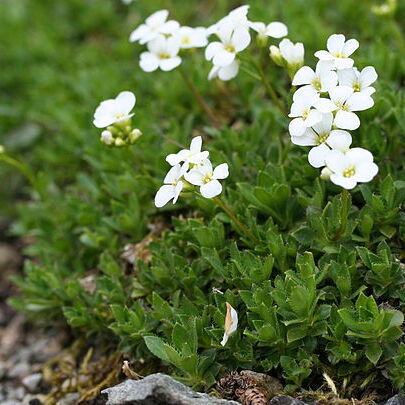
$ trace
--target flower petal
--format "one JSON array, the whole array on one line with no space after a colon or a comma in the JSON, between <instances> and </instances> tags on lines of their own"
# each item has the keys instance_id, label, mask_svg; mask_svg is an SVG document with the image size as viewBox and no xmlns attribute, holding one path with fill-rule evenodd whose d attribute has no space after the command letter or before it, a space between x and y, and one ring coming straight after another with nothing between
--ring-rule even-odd
<instances>
[{"instance_id":1,"label":"flower petal","mask_svg":"<svg viewBox=\"0 0 405 405\"><path fill-rule=\"evenodd\" d=\"M356 171L355 176L357 181L360 182L368 182L372 180L377 174L379 170L378 166L374 163L371 163L363 162L357 165L356 166Z\"/></svg>"},{"instance_id":2,"label":"flower petal","mask_svg":"<svg viewBox=\"0 0 405 405\"><path fill-rule=\"evenodd\" d=\"M204 184L203 181L203 173L197 169L193 169L186 173L185 172L184 178L190 183L194 185L201 186Z\"/></svg>"},{"instance_id":3,"label":"flower petal","mask_svg":"<svg viewBox=\"0 0 405 405\"><path fill-rule=\"evenodd\" d=\"M355 39L349 39L344 45L341 53L346 57L348 57L354 53L358 48L359 46L359 42Z\"/></svg>"},{"instance_id":4,"label":"flower petal","mask_svg":"<svg viewBox=\"0 0 405 405\"><path fill-rule=\"evenodd\" d=\"M212 198L218 196L222 191L222 187L221 183L217 180L213 180L203 185L200 188L201 195L206 198Z\"/></svg>"},{"instance_id":5,"label":"flower petal","mask_svg":"<svg viewBox=\"0 0 405 405\"><path fill-rule=\"evenodd\" d=\"M352 112L350 112L339 110L336 114L334 124L339 128L341 129L354 130L360 127L360 121L356 114Z\"/></svg>"},{"instance_id":6,"label":"flower petal","mask_svg":"<svg viewBox=\"0 0 405 405\"><path fill-rule=\"evenodd\" d=\"M179 56L175 56L175 57L160 60L160 69L163 71L170 71L174 69L181 64L181 59Z\"/></svg>"},{"instance_id":7,"label":"flower petal","mask_svg":"<svg viewBox=\"0 0 405 405\"><path fill-rule=\"evenodd\" d=\"M155 197L154 201L157 208L160 208L167 204L170 200L174 198L175 194L176 187L171 185L163 185L158 191Z\"/></svg>"},{"instance_id":8,"label":"flower petal","mask_svg":"<svg viewBox=\"0 0 405 405\"><path fill-rule=\"evenodd\" d=\"M292 84L295 85L300 85L309 84L314 80L316 76L314 70L307 66L304 66L298 70L293 79Z\"/></svg>"},{"instance_id":9,"label":"flower petal","mask_svg":"<svg viewBox=\"0 0 405 405\"><path fill-rule=\"evenodd\" d=\"M360 74L360 80L362 87L367 87L369 86L377 80L378 76L378 75L374 67L370 66L368 66L363 69Z\"/></svg>"},{"instance_id":10,"label":"flower petal","mask_svg":"<svg viewBox=\"0 0 405 405\"><path fill-rule=\"evenodd\" d=\"M146 19L146 23L148 26L155 27L160 25L164 23L166 20L169 14L168 10L163 9L156 12L151 15Z\"/></svg>"},{"instance_id":11,"label":"flower petal","mask_svg":"<svg viewBox=\"0 0 405 405\"><path fill-rule=\"evenodd\" d=\"M339 150L343 152L346 152L349 148L352 142L352 138L349 132L342 130L332 130L329 135L329 136L326 141L327 144L333 149Z\"/></svg>"},{"instance_id":12,"label":"flower petal","mask_svg":"<svg viewBox=\"0 0 405 405\"><path fill-rule=\"evenodd\" d=\"M335 184L349 190L354 188L357 184L357 183L354 177L345 177L340 175L334 174L330 175L330 180Z\"/></svg>"},{"instance_id":13,"label":"flower petal","mask_svg":"<svg viewBox=\"0 0 405 405\"><path fill-rule=\"evenodd\" d=\"M346 103L351 111L361 111L366 110L374 106L374 100L369 96L367 94L356 92L348 99Z\"/></svg>"},{"instance_id":14,"label":"flower petal","mask_svg":"<svg viewBox=\"0 0 405 405\"><path fill-rule=\"evenodd\" d=\"M306 131L307 127L306 127L302 118L296 118L292 120L289 125L289 132L291 136L300 136L304 135L305 131Z\"/></svg>"},{"instance_id":15,"label":"flower petal","mask_svg":"<svg viewBox=\"0 0 405 405\"><path fill-rule=\"evenodd\" d=\"M156 70L159 66L159 60L155 54L150 52L145 52L140 55L140 68L146 72L152 72Z\"/></svg>"},{"instance_id":16,"label":"flower petal","mask_svg":"<svg viewBox=\"0 0 405 405\"><path fill-rule=\"evenodd\" d=\"M190 144L190 151L194 153L199 152L201 151L202 145L202 138L201 136L197 136L193 138Z\"/></svg>"},{"instance_id":17,"label":"flower petal","mask_svg":"<svg viewBox=\"0 0 405 405\"><path fill-rule=\"evenodd\" d=\"M219 165L214 169L213 174L213 178L216 179L224 179L228 177L229 175L229 171L228 164L226 163L224 163Z\"/></svg>"},{"instance_id":18,"label":"flower petal","mask_svg":"<svg viewBox=\"0 0 405 405\"><path fill-rule=\"evenodd\" d=\"M128 91L124 91L120 93L119 94L116 99L117 103L119 103L120 109L122 114L127 114L131 112L131 111L134 107L136 102L136 98L134 94L132 92Z\"/></svg>"},{"instance_id":19,"label":"flower petal","mask_svg":"<svg viewBox=\"0 0 405 405\"><path fill-rule=\"evenodd\" d=\"M324 143L311 149L308 154L308 161L310 165L316 168L319 168L325 166L325 159L327 155L330 151L330 149Z\"/></svg>"},{"instance_id":20,"label":"flower petal","mask_svg":"<svg viewBox=\"0 0 405 405\"><path fill-rule=\"evenodd\" d=\"M332 54L341 54L343 50L345 43L345 36L341 34L333 34L328 38L327 43L327 47L328 51Z\"/></svg>"},{"instance_id":21,"label":"flower petal","mask_svg":"<svg viewBox=\"0 0 405 405\"><path fill-rule=\"evenodd\" d=\"M267 35L274 38L280 38L284 37L289 34L288 33L288 29L286 25L280 22L271 22L267 27Z\"/></svg>"}]
</instances>

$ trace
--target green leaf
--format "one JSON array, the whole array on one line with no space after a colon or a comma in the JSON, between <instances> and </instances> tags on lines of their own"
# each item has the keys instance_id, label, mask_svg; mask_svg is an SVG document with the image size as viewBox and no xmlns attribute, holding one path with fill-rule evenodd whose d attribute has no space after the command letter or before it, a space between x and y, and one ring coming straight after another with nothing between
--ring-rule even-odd
<instances>
[{"instance_id":1,"label":"green leaf","mask_svg":"<svg viewBox=\"0 0 405 405\"><path fill-rule=\"evenodd\" d=\"M366 347L365 354L368 359L375 365L377 364L382 354L382 350L379 344L375 343L371 343L373 344L368 344Z\"/></svg>"},{"instance_id":2,"label":"green leaf","mask_svg":"<svg viewBox=\"0 0 405 405\"><path fill-rule=\"evenodd\" d=\"M156 356L157 357L166 362L170 362L170 358L167 353L165 347L166 345L162 339L158 337L154 336L145 336L144 339L146 345L150 352Z\"/></svg>"}]
</instances>

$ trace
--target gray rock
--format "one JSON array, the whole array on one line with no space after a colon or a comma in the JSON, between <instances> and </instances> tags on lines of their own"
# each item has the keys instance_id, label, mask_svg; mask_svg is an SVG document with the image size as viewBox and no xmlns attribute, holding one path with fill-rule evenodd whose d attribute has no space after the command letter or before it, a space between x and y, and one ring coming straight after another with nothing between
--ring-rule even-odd
<instances>
[{"instance_id":1,"label":"gray rock","mask_svg":"<svg viewBox=\"0 0 405 405\"><path fill-rule=\"evenodd\" d=\"M28 375L31 371L30 365L28 363L22 362L24 363L18 363L13 366L7 373L9 378L22 378Z\"/></svg>"},{"instance_id":2,"label":"gray rock","mask_svg":"<svg viewBox=\"0 0 405 405\"><path fill-rule=\"evenodd\" d=\"M42 379L42 373L36 373L27 376L22 379L22 382L25 387L31 392L34 392L38 387Z\"/></svg>"},{"instance_id":3,"label":"gray rock","mask_svg":"<svg viewBox=\"0 0 405 405\"><path fill-rule=\"evenodd\" d=\"M283 395L279 395L275 397L270 401L269 405L306 405L305 402L299 400L289 396Z\"/></svg>"},{"instance_id":4,"label":"gray rock","mask_svg":"<svg viewBox=\"0 0 405 405\"><path fill-rule=\"evenodd\" d=\"M1 400L0 405L24 405L23 402L11 400L6 400L8 401L2 401Z\"/></svg>"},{"instance_id":5,"label":"gray rock","mask_svg":"<svg viewBox=\"0 0 405 405\"><path fill-rule=\"evenodd\" d=\"M240 405L238 402L215 398L206 394L195 392L190 389L181 383L166 375L160 374L153 374L141 380L128 380L114 387L103 390L101 394L106 394L108 397L107 405L201 405Z\"/></svg>"},{"instance_id":6,"label":"gray rock","mask_svg":"<svg viewBox=\"0 0 405 405\"><path fill-rule=\"evenodd\" d=\"M405 405L405 394L398 394L393 397L386 402L386 405Z\"/></svg>"},{"instance_id":7,"label":"gray rock","mask_svg":"<svg viewBox=\"0 0 405 405\"><path fill-rule=\"evenodd\" d=\"M67 394L56 402L56 405L72 405L77 403L81 396L80 393L74 392L73 393L69 393Z\"/></svg>"}]
</instances>

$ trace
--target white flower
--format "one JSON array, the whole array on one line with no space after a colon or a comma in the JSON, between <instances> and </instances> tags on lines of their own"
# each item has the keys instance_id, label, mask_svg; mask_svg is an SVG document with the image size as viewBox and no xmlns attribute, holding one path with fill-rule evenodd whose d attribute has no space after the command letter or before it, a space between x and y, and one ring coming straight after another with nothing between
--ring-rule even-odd
<instances>
[{"instance_id":1,"label":"white flower","mask_svg":"<svg viewBox=\"0 0 405 405\"><path fill-rule=\"evenodd\" d=\"M151 72L156 70L159 68L164 71L171 71L181 64L181 58L177 55L180 49L180 45L178 39L171 37L167 38L161 34L147 44L148 52L143 52L140 56L140 67L146 72Z\"/></svg>"},{"instance_id":2,"label":"white flower","mask_svg":"<svg viewBox=\"0 0 405 405\"><path fill-rule=\"evenodd\" d=\"M224 330L224 335L222 340L221 343L222 346L225 346L230 336L237 330L238 322L238 315L235 309L227 302L226 304L227 308L227 311L225 319Z\"/></svg>"},{"instance_id":3,"label":"white flower","mask_svg":"<svg viewBox=\"0 0 405 405\"><path fill-rule=\"evenodd\" d=\"M134 1L132 0L122 0L122 3L128 5Z\"/></svg>"},{"instance_id":4,"label":"white flower","mask_svg":"<svg viewBox=\"0 0 405 405\"><path fill-rule=\"evenodd\" d=\"M223 67L216 66L214 65L210 72L207 79L211 80L218 77L219 79L224 81L228 81L236 77L239 71L239 62L235 59L230 65Z\"/></svg>"},{"instance_id":5,"label":"white flower","mask_svg":"<svg viewBox=\"0 0 405 405\"><path fill-rule=\"evenodd\" d=\"M310 151L308 155L308 161L312 166L317 168L325 166L325 159L328 153L332 149L339 150L345 152L349 149L352 139L351 135L346 131L336 129L332 130L333 120L333 113L327 113L322 115L322 120L311 128L308 128L303 136L292 136L291 139L294 144L302 146L314 146Z\"/></svg>"},{"instance_id":6,"label":"white flower","mask_svg":"<svg viewBox=\"0 0 405 405\"><path fill-rule=\"evenodd\" d=\"M131 33L130 38L130 42L135 42L139 41L140 44L145 44L154 39L161 34L167 35L172 34L179 28L179 23L173 20L167 21L167 19L169 12L166 10L161 10L156 12L147 18L144 24L141 25Z\"/></svg>"},{"instance_id":7,"label":"white flower","mask_svg":"<svg viewBox=\"0 0 405 405\"><path fill-rule=\"evenodd\" d=\"M286 38L280 42L279 47L280 53L288 65L298 66L304 64L304 56L305 52L304 47L302 43L298 43L294 44L292 41Z\"/></svg>"},{"instance_id":8,"label":"white flower","mask_svg":"<svg viewBox=\"0 0 405 405\"><path fill-rule=\"evenodd\" d=\"M201 151L202 147L202 136L198 136L193 138L190 145L190 149L184 149L175 154L171 154L166 157L166 161L173 166L183 162L184 171L188 170L189 164L199 164L206 160L209 155L209 151Z\"/></svg>"},{"instance_id":9,"label":"white flower","mask_svg":"<svg viewBox=\"0 0 405 405\"><path fill-rule=\"evenodd\" d=\"M249 22L247 17L248 11L250 6L245 5L237 8L233 10L219 21L207 29L208 35L212 34L216 34L226 28L231 30L244 29L249 29Z\"/></svg>"},{"instance_id":10,"label":"white flower","mask_svg":"<svg viewBox=\"0 0 405 405\"><path fill-rule=\"evenodd\" d=\"M188 49L195 48L204 47L208 44L207 33L206 28L200 27L194 28L186 26L181 26L173 35L178 39L181 49Z\"/></svg>"},{"instance_id":11,"label":"white flower","mask_svg":"<svg viewBox=\"0 0 405 405\"><path fill-rule=\"evenodd\" d=\"M104 128L118 122L126 120L132 117L135 114L131 114L131 112L134 107L136 102L136 98L133 93L128 91L124 91L119 94L115 99L110 99L102 102L95 111L93 124L98 128Z\"/></svg>"},{"instance_id":12,"label":"white flower","mask_svg":"<svg viewBox=\"0 0 405 405\"><path fill-rule=\"evenodd\" d=\"M181 180L184 174L184 169L178 164L171 168L164 179L164 184L158 191L155 197L155 206L159 208L164 206L171 200L173 200L173 204L175 204L183 188L184 184Z\"/></svg>"},{"instance_id":13,"label":"white flower","mask_svg":"<svg viewBox=\"0 0 405 405\"><path fill-rule=\"evenodd\" d=\"M294 95L294 99L289 116L294 119L290 122L289 129L291 136L302 136L305 132L307 128L309 128L318 123L322 120L322 113L313 107L318 105L322 99L320 99L318 92L312 88L307 87L298 90ZM325 113L330 111L321 111Z\"/></svg>"},{"instance_id":14,"label":"white flower","mask_svg":"<svg viewBox=\"0 0 405 405\"><path fill-rule=\"evenodd\" d=\"M331 88L336 87L338 81L338 77L335 71L332 70L334 66L332 61L318 61L315 72L312 68L307 66L303 66L298 70L293 79L292 84L298 86L303 85L314 88L317 92L328 92Z\"/></svg>"},{"instance_id":15,"label":"white flower","mask_svg":"<svg viewBox=\"0 0 405 405\"><path fill-rule=\"evenodd\" d=\"M191 169L184 177L190 183L194 185L200 186L200 192L203 197L208 198L212 198L218 196L222 191L222 185L218 180L227 178L229 175L228 165L225 163L218 166L213 170L211 162L207 159L200 164L195 168Z\"/></svg>"},{"instance_id":16,"label":"white flower","mask_svg":"<svg viewBox=\"0 0 405 405\"><path fill-rule=\"evenodd\" d=\"M102 131L100 141L101 139L101 142L107 145L111 145L114 141L114 139L111 132L107 130L103 130L105 131Z\"/></svg>"},{"instance_id":17,"label":"white flower","mask_svg":"<svg viewBox=\"0 0 405 405\"><path fill-rule=\"evenodd\" d=\"M286 25L280 22L273 22L267 25L262 22L250 22L249 25L253 30L257 32L259 37L264 38L268 37L279 38L285 37L288 33L288 29Z\"/></svg>"},{"instance_id":18,"label":"white flower","mask_svg":"<svg viewBox=\"0 0 405 405\"><path fill-rule=\"evenodd\" d=\"M335 184L347 189L352 189L360 182L362 183L371 181L378 172L378 166L373 161L373 155L367 150L360 148L353 148L345 153L335 150L329 152L326 158L326 167L333 172L330 176L330 180Z\"/></svg>"},{"instance_id":19,"label":"white flower","mask_svg":"<svg viewBox=\"0 0 405 405\"><path fill-rule=\"evenodd\" d=\"M327 51L323 50L317 51L314 55L321 60L329 60L334 61L335 67L338 69L343 69L352 67L354 63L350 57L356 50L359 46L359 42L357 40L353 39L346 41L345 36L341 34L333 34L328 38L327 43Z\"/></svg>"},{"instance_id":20,"label":"white flower","mask_svg":"<svg viewBox=\"0 0 405 405\"><path fill-rule=\"evenodd\" d=\"M249 46L251 38L247 28L241 28L233 29L229 24L229 26L225 24L220 27L216 33L221 42L217 41L210 43L207 47L205 53L206 60L211 60L215 66L223 67L228 66L234 62L237 53L241 52Z\"/></svg>"},{"instance_id":21,"label":"white flower","mask_svg":"<svg viewBox=\"0 0 405 405\"><path fill-rule=\"evenodd\" d=\"M330 98L336 106L337 111L334 123L340 129L354 130L360 127L360 121L354 111L362 111L371 108L374 104L373 99L368 95L358 92L354 92L353 88L346 86L337 86L329 91Z\"/></svg>"},{"instance_id":22,"label":"white flower","mask_svg":"<svg viewBox=\"0 0 405 405\"><path fill-rule=\"evenodd\" d=\"M355 92L359 92L371 96L375 92L375 88L370 86L378 79L378 75L374 67L369 66L365 67L360 73L355 67L351 68L338 70L337 74L339 79L339 85L342 85L352 87Z\"/></svg>"}]
</instances>

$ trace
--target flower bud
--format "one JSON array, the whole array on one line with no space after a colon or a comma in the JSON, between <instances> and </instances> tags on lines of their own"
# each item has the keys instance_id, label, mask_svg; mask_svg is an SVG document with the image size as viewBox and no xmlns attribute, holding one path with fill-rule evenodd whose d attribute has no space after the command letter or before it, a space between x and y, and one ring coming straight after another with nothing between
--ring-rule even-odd
<instances>
[{"instance_id":1,"label":"flower bud","mask_svg":"<svg viewBox=\"0 0 405 405\"><path fill-rule=\"evenodd\" d=\"M121 138L117 138L116 140L115 138L114 145L118 147L125 146L126 144L126 142Z\"/></svg>"},{"instance_id":2,"label":"flower bud","mask_svg":"<svg viewBox=\"0 0 405 405\"><path fill-rule=\"evenodd\" d=\"M142 134L142 132L138 129L137 128L132 130L129 136L129 140L131 144L134 144Z\"/></svg>"},{"instance_id":3,"label":"flower bud","mask_svg":"<svg viewBox=\"0 0 405 405\"><path fill-rule=\"evenodd\" d=\"M5 152L5 147L2 145L0 145L0 154L6 153Z\"/></svg>"},{"instance_id":4,"label":"flower bud","mask_svg":"<svg viewBox=\"0 0 405 405\"><path fill-rule=\"evenodd\" d=\"M330 176L334 173L328 167L324 167L321 172L320 177L323 180L329 180Z\"/></svg>"},{"instance_id":5,"label":"flower bud","mask_svg":"<svg viewBox=\"0 0 405 405\"><path fill-rule=\"evenodd\" d=\"M277 46L273 45L271 45L269 49L270 49L270 56L274 63L279 66L283 67L285 66L285 62L282 56L281 55L280 50Z\"/></svg>"},{"instance_id":6,"label":"flower bud","mask_svg":"<svg viewBox=\"0 0 405 405\"><path fill-rule=\"evenodd\" d=\"M111 145L114 141L114 139L111 132L107 130L104 130L101 134L101 139L100 137L101 142L107 145Z\"/></svg>"},{"instance_id":7,"label":"flower bud","mask_svg":"<svg viewBox=\"0 0 405 405\"><path fill-rule=\"evenodd\" d=\"M230 336L237 330L238 322L238 315L235 309L227 302L226 301L227 311L225 321L224 330L225 330L223 338L220 345L225 346Z\"/></svg>"}]
</instances>

